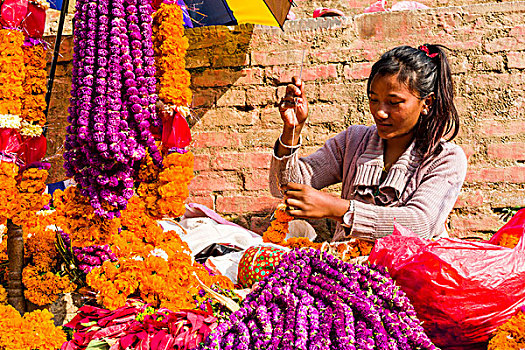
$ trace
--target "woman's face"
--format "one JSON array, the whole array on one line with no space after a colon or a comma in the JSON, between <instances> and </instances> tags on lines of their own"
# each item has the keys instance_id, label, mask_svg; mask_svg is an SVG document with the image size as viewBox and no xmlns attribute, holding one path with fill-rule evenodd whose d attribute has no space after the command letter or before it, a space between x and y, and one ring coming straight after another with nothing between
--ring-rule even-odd
<instances>
[{"instance_id":1,"label":"woman's face","mask_svg":"<svg viewBox=\"0 0 525 350\"><path fill-rule=\"evenodd\" d=\"M412 138L415 127L418 121L420 114L427 114L432 98L419 99L416 92L410 90L406 84L398 81L397 75L375 76L370 86L369 99L370 110L376 123L379 136L383 139L390 140Z\"/></svg>"}]
</instances>

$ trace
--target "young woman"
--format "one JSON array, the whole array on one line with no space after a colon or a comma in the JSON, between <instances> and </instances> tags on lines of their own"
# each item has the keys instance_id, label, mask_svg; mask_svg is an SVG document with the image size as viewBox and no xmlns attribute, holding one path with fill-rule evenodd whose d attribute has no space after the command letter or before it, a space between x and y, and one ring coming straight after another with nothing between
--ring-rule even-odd
<instances>
[{"instance_id":1,"label":"young woman","mask_svg":"<svg viewBox=\"0 0 525 350\"><path fill-rule=\"evenodd\" d=\"M327 141L323 147L308 157L299 158L297 151L301 144L301 131L307 119L308 109L303 83L295 79L288 87L280 106L280 113L284 123L283 131L275 146L270 172L270 189L274 196L284 196L290 215L303 218L330 218L340 221L333 240L340 240L355 237L366 239L376 239L392 233L394 220L426 239L446 236L445 222L458 196L466 174L467 160L461 148L449 142L457 135L459 128L458 116L453 100L453 87L450 69L445 53L439 45L423 45L416 49L408 46L397 47L387 52L373 65L367 86L370 110L375 122L374 126L354 125ZM319 190L342 181L341 199ZM448 135L448 142L442 139Z\"/></svg>"}]
</instances>

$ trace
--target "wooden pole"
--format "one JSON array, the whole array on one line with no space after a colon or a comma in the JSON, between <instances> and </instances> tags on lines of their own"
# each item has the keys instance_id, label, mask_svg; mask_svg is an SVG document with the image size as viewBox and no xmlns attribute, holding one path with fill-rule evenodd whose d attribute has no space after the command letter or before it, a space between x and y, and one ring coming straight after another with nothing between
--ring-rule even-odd
<instances>
[{"instance_id":1,"label":"wooden pole","mask_svg":"<svg viewBox=\"0 0 525 350\"><path fill-rule=\"evenodd\" d=\"M25 313L26 305L23 293L22 275L24 256L24 252L23 231L21 226L16 225L10 220L7 221L8 239L7 243L8 265L8 286L7 290L8 298L8 303L21 313L22 316Z\"/></svg>"}]
</instances>

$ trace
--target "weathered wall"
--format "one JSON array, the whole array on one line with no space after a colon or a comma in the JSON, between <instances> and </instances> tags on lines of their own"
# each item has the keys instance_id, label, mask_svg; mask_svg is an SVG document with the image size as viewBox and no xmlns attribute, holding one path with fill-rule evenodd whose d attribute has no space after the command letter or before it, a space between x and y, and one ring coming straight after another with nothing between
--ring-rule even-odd
<instances>
[{"instance_id":1,"label":"weathered wall","mask_svg":"<svg viewBox=\"0 0 525 350\"><path fill-rule=\"evenodd\" d=\"M202 203L254 230L264 229L268 224L269 214L278 201L270 196L267 187L271 148L281 129L280 117L275 106L291 76L299 74L304 49L304 66L302 76L306 82L311 108L309 124L304 131L305 154L315 151L329 137L355 123L371 124L365 92L366 79L371 65L382 52L401 44L418 45L425 42L444 44L453 50L450 55L456 83L457 101L463 125L461 134L456 140L464 149L469 159L469 170L463 191L450 218L449 227L458 236L483 235L494 231L502 225L497 213L504 207L525 206L525 91L525 1L473 5L471 0L442 3L471 5L416 11L359 15L342 18L292 21L285 24L285 30L250 26L228 27L210 27L185 31L191 41L186 64L192 75L193 103L195 118L191 121L194 140L192 149L196 156L196 176L190 187L192 201ZM63 43L50 112L49 155L59 151L63 140L70 86L72 38L66 37ZM63 175L57 156L51 180L61 179ZM331 221L317 221L316 226L321 230L329 231L334 227ZM295 0L299 5L306 4L306 0ZM310 1L311 9L318 6ZM330 6L324 0L321 6Z\"/></svg>"},{"instance_id":2,"label":"weathered wall","mask_svg":"<svg viewBox=\"0 0 525 350\"><path fill-rule=\"evenodd\" d=\"M311 107L309 125L304 131L305 154L315 150L328 138L351 124L371 122L365 92L365 84L371 65L382 52L401 44L441 43L453 50L449 55L456 83L457 102L462 122L462 131L456 142L463 147L469 159L469 170L463 191L450 218L450 229L458 236L480 235L497 230L502 224L498 217L498 211L508 206L525 206L525 123L524 118L525 96L525 2L506 2L416 11L372 14L336 19L301 20L287 23L284 30L247 26L233 28L217 27L187 30L190 41L187 64L192 76L196 122L193 128L196 178L191 185L192 200L203 203L224 215L231 215L255 230L267 225L267 213L277 204L266 189L271 148L281 129L280 117L275 106L291 76L299 74L303 51L305 55L302 77L306 84Z\"/></svg>"}]
</instances>

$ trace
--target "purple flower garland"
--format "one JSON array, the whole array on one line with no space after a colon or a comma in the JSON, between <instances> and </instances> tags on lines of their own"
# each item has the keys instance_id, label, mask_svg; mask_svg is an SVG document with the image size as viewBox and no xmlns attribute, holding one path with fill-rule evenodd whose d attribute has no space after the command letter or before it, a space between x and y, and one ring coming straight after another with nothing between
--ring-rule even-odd
<instances>
[{"instance_id":1,"label":"purple flower garland","mask_svg":"<svg viewBox=\"0 0 525 350\"><path fill-rule=\"evenodd\" d=\"M160 165L163 160L150 131L150 125L159 126L160 120L156 115L155 72L152 36L152 12L151 0L79 0L76 4L71 98L70 102L64 158L64 167L68 176L74 176L84 196L88 197L97 215L110 219L120 216L120 211L126 208L127 202L134 194L134 167L149 152L155 164Z\"/></svg>"},{"instance_id":2,"label":"purple flower garland","mask_svg":"<svg viewBox=\"0 0 525 350\"><path fill-rule=\"evenodd\" d=\"M199 349L280 349L315 350L342 349L346 350L367 349L437 349L424 332L413 308L405 294L397 287L384 269L374 266L349 264L314 249L294 250L284 256L276 270L262 281L245 299L240 310L231 315L229 321L220 324Z\"/></svg>"}]
</instances>

